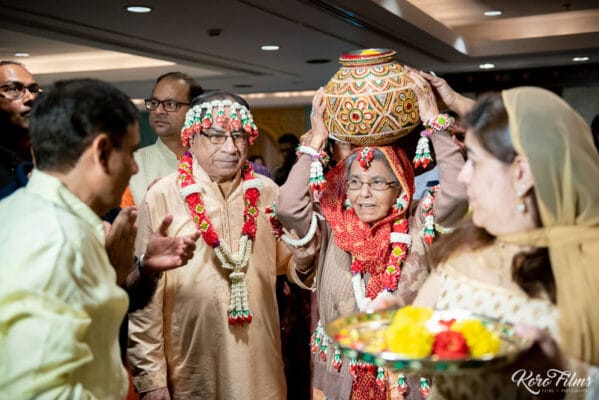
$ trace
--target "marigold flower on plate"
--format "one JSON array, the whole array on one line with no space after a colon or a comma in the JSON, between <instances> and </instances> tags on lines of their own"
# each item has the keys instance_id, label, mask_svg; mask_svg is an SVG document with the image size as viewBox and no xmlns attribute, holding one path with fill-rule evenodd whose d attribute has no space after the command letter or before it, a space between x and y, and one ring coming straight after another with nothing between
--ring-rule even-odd
<instances>
[{"instance_id":1,"label":"marigold flower on plate","mask_svg":"<svg viewBox=\"0 0 599 400\"><path fill-rule=\"evenodd\" d=\"M433 315L433 310L428 308L422 307L407 306L402 308L397 311L394 317L391 325L402 325L406 324L411 326L415 324L426 324L427 321L430 320Z\"/></svg>"},{"instance_id":2,"label":"marigold flower on plate","mask_svg":"<svg viewBox=\"0 0 599 400\"><path fill-rule=\"evenodd\" d=\"M386 333L387 347L389 351L407 356L407 357L420 358L429 356L433 345L434 335L428 330L424 324L402 324L392 325L387 328Z\"/></svg>"},{"instance_id":3,"label":"marigold flower on plate","mask_svg":"<svg viewBox=\"0 0 599 400\"><path fill-rule=\"evenodd\" d=\"M480 320L471 319L453 323L449 330L462 333L470 350L470 356L476 358L488 355L494 355L498 353L500 346L500 341L499 337L484 326Z\"/></svg>"}]
</instances>

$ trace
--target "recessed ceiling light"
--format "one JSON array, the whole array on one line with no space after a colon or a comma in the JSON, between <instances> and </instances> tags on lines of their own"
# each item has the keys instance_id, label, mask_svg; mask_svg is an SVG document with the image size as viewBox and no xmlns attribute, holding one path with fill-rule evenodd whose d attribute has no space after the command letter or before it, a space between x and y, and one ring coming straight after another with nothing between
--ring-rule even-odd
<instances>
[{"instance_id":1,"label":"recessed ceiling light","mask_svg":"<svg viewBox=\"0 0 599 400\"><path fill-rule=\"evenodd\" d=\"M589 61L590 58L586 56L582 56L580 57L573 57L572 61L573 60L575 62L580 62Z\"/></svg>"},{"instance_id":2,"label":"recessed ceiling light","mask_svg":"<svg viewBox=\"0 0 599 400\"><path fill-rule=\"evenodd\" d=\"M233 84L232 86L235 88L250 88L254 86L250 84L249 84Z\"/></svg>"},{"instance_id":3,"label":"recessed ceiling light","mask_svg":"<svg viewBox=\"0 0 599 400\"><path fill-rule=\"evenodd\" d=\"M279 46L277 45L263 45L262 47L261 45L261 50L266 51L277 51L279 50Z\"/></svg>"},{"instance_id":4,"label":"recessed ceiling light","mask_svg":"<svg viewBox=\"0 0 599 400\"><path fill-rule=\"evenodd\" d=\"M495 65L491 63L483 63L485 64L480 64L479 67L481 69L491 69L495 68Z\"/></svg>"},{"instance_id":5,"label":"recessed ceiling light","mask_svg":"<svg viewBox=\"0 0 599 400\"><path fill-rule=\"evenodd\" d=\"M120 70L130 70L134 69L173 66L173 62L164 60L154 59L119 52L99 50L93 51L55 54L29 57L27 60L27 68L35 77L39 74L47 74L61 72L104 71L117 69Z\"/></svg>"},{"instance_id":6,"label":"recessed ceiling light","mask_svg":"<svg viewBox=\"0 0 599 400\"><path fill-rule=\"evenodd\" d=\"M25 52L15 52L14 55L14 57L29 57L29 53Z\"/></svg>"},{"instance_id":7,"label":"recessed ceiling light","mask_svg":"<svg viewBox=\"0 0 599 400\"><path fill-rule=\"evenodd\" d=\"M135 13L148 13L152 11L152 8L148 6L140 5L136 5L132 6L127 6L126 9L128 12Z\"/></svg>"},{"instance_id":8,"label":"recessed ceiling light","mask_svg":"<svg viewBox=\"0 0 599 400\"><path fill-rule=\"evenodd\" d=\"M484 15L489 17L493 17L502 15L502 11L498 10L489 10L484 12Z\"/></svg>"}]
</instances>

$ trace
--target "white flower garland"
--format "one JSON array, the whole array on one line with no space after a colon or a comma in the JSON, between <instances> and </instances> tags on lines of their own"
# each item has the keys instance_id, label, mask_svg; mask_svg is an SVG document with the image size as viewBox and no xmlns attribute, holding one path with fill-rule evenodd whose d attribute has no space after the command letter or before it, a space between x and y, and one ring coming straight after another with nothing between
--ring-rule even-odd
<instances>
[{"instance_id":1,"label":"white flower garland","mask_svg":"<svg viewBox=\"0 0 599 400\"><path fill-rule=\"evenodd\" d=\"M197 184L191 184L183 188L180 188L180 194L184 202L186 198L190 195L194 193L200 193L200 186Z\"/></svg>"},{"instance_id":2,"label":"white flower garland","mask_svg":"<svg viewBox=\"0 0 599 400\"><path fill-rule=\"evenodd\" d=\"M382 298L389 297L393 297L393 294L385 290L379 292L374 300L372 300L366 296L366 285L362 277L362 274L357 273L352 276L352 288L353 286L355 300L359 310L362 312L370 311L371 305L378 300Z\"/></svg>"},{"instance_id":3,"label":"white flower garland","mask_svg":"<svg viewBox=\"0 0 599 400\"><path fill-rule=\"evenodd\" d=\"M410 234L398 232L391 232L390 237L390 242L393 243L403 243L407 245L408 247L411 246L411 242L412 238L411 238Z\"/></svg>"},{"instance_id":4,"label":"white flower garland","mask_svg":"<svg viewBox=\"0 0 599 400\"><path fill-rule=\"evenodd\" d=\"M364 281L362 278L362 274L358 273L352 276L352 285L354 293L355 300L359 310L362 312L366 311L366 310L372 301L366 295L366 286Z\"/></svg>"},{"instance_id":5,"label":"white flower garland","mask_svg":"<svg viewBox=\"0 0 599 400\"><path fill-rule=\"evenodd\" d=\"M250 179L252 180L243 181L242 186L242 188L244 192L250 189L255 188L261 193L263 188L262 181L259 179Z\"/></svg>"},{"instance_id":6,"label":"white flower garland","mask_svg":"<svg viewBox=\"0 0 599 400\"><path fill-rule=\"evenodd\" d=\"M317 226L317 218L316 213L313 213L311 223L308 231L303 238L295 239L290 236L286 234L281 235L281 240L290 245L296 247L301 247L305 245L310 242L313 238L316 232Z\"/></svg>"}]
</instances>

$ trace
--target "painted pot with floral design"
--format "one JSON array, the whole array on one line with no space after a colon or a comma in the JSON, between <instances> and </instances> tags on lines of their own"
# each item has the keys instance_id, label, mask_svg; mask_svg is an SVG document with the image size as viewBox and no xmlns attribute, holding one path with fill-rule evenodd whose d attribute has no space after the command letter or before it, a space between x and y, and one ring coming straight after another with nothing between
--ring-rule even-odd
<instances>
[{"instance_id":1,"label":"painted pot with floral design","mask_svg":"<svg viewBox=\"0 0 599 400\"><path fill-rule=\"evenodd\" d=\"M362 146L386 145L409 133L420 123L416 95L408 86L411 81L409 74L400 63L395 61L396 52L388 49L365 49L342 54L339 60L341 67L325 87L326 112L324 118L329 133L339 140Z\"/></svg>"}]
</instances>

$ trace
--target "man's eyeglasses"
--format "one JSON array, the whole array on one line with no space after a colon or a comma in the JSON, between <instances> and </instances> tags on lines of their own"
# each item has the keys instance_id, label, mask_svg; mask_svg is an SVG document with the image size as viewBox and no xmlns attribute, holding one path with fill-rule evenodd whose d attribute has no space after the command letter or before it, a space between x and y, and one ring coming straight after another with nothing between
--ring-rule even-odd
<instances>
[{"instance_id":1,"label":"man's eyeglasses","mask_svg":"<svg viewBox=\"0 0 599 400\"><path fill-rule=\"evenodd\" d=\"M181 105L188 105L191 103L186 103L180 102L173 100L159 100L154 98L144 99L146 109L150 111L155 111L162 103L163 109L167 112L175 112L179 109Z\"/></svg>"},{"instance_id":2,"label":"man's eyeglasses","mask_svg":"<svg viewBox=\"0 0 599 400\"><path fill-rule=\"evenodd\" d=\"M222 133L212 132L210 131L204 132L202 130L201 135L205 136L209 140L211 144L217 145L221 145L225 143L228 137L231 137L233 141L236 146L243 145L247 144L247 142L249 135L245 133L239 132L231 132L231 135L227 135Z\"/></svg>"},{"instance_id":3,"label":"man's eyeglasses","mask_svg":"<svg viewBox=\"0 0 599 400\"><path fill-rule=\"evenodd\" d=\"M360 190L363 184L368 185L369 189L377 191L383 191L397 184L395 181L386 181L380 178L376 178L367 182L363 182L355 178L350 178L347 182L347 188L350 190Z\"/></svg>"},{"instance_id":4,"label":"man's eyeglasses","mask_svg":"<svg viewBox=\"0 0 599 400\"><path fill-rule=\"evenodd\" d=\"M17 100L23 98L25 95L26 91L35 96L36 96L43 91L36 82L28 86L26 86L19 82L11 82L0 86L0 90L4 95L6 97L12 100Z\"/></svg>"}]
</instances>

